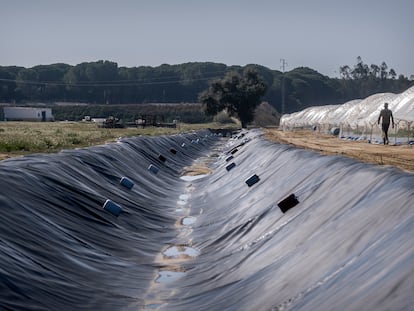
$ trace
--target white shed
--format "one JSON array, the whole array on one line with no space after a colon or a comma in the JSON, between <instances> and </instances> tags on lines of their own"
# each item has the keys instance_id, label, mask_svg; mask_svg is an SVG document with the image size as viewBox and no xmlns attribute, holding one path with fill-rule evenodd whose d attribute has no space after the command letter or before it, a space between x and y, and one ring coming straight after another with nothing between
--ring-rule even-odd
<instances>
[{"instance_id":1,"label":"white shed","mask_svg":"<svg viewBox=\"0 0 414 311\"><path fill-rule=\"evenodd\" d=\"M3 107L4 115L4 121L39 121L43 122L48 121L54 121L54 117L53 117L51 108L45 108L23 107Z\"/></svg>"}]
</instances>

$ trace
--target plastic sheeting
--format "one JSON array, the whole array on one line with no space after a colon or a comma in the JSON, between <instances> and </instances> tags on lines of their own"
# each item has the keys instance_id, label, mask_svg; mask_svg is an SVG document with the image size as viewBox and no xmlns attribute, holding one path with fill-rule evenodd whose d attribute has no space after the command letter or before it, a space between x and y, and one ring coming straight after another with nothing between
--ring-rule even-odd
<instances>
[{"instance_id":1,"label":"plastic sheeting","mask_svg":"<svg viewBox=\"0 0 414 311\"><path fill-rule=\"evenodd\" d=\"M201 132L197 134L178 135L167 137L126 139L112 144L78 150L72 150L53 155L37 155L1 161L0 169L0 310L122 310L127 309L136 310L144 305L145 293L158 271L154 259L162 247L176 238L176 202L185 182L179 178L183 167L191 164L194 159L203 155L217 139ZM107 199L123 208L118 218L103 208ZM135 184L130 190L119 182L124 176ZM155 165L160 168L157 176L148 170L148 165ZM166 158L165 162L158 159L160 153ZM171 147L178 151L175 155L170 151Z\"/></svg>"},{"instance_id":2,"label":"plastic sheeting","mask_svg":"<svg viewBox=\"0 0 414 311\"><path fill-rule=\"evenodd\" d=\"M381 110L384 106L385 101L389 103L389 107L393 112L394 118L408 124L414 122L414 86L400 94L386 93L375 94L362 100L353 100L341 105L334 105L310 107L301 111L291 114L283 115L280 122L281 126L286 127L304 127L314 126L322 124L326 124L339 126L343 124L347 124L353 127L376 124Z\"/></svg>"},{"instance_id":3,"label":"plastic sheeting","mask_svg":"<svg viewBox=\"0 0 414 311\"><path fill-rule=\"evenodd\" d=\"M1 162L0 222L1 226L0 255L0 308L18 310L307 310L407 310L412 308L414 283L414 175L392 168L360 163L348 158L328 156L265 141L258 130L242 133L229 140L203 135L129 139L116 144L46 156L37 156ZM181 168L193 161L197 164L209 164L212 174L180 177ZM101 208L106 199L111 199L124 209L116 218ZM299 202L284 213L277 204L293 193ZM119 184L121 176L126 176L135 183L131 190ZM161 168L156 176L147 169L150 163ZM165 163L157 161L159 153L167 157ZM256 175L255 183L250 186L245 182ZM178 152L174 156L166 152L172 147ZM225 168L232 163L236 164L230 171Z\"/></svg>"}]
</instances>

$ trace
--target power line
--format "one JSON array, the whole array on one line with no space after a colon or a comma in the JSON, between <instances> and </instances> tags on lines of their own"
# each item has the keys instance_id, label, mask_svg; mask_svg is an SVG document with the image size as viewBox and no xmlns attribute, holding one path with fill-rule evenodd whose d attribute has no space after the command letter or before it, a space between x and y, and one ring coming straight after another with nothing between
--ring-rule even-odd
<instances>
[{"instance_id":1,"label":"power line","mask_svg":"<svg viewBox=\"0 0 414 311\"><path fill-rule=\"evenodd\" d=\"M97 81L85 81L72 83L70 82L44 81L25 80L13 79L8 79L0 78L0 81L5 82L23 84L31 85L52 86L59 86L82 87L99 87L97 86L106 87L133 86L157 85L178 83L200 81L205 81L219 78L230 70L218 71L206 72L205 75L213 74L214 75L209 77L195 78L178 78L177 76L163 77L158 79L168 79L164 81L150 81L146 82L141 80L119 80ZM151 80L157 80L156 78Z\"/></svg>"},{"instance_id":2,"label":"power line","mask_svg":"<svg viewBox=\"0 0 414 311\"><path fill-rule=\"evenodd\" d=\"M0 81L14 83L31 85L54 86L59 86L82 87L109 87L130 86L134 86L155 85L170 84L186 82L201 81L205 81L217 78L220 78L220 76L213 77L203 78L187 79L183 79L166 81L150 82L126 82L113 81L112 83L86 82L71 83L59 82L51 82L33 81L27 80L5 79L0 79Z\"/></svg>"}]
</instances>

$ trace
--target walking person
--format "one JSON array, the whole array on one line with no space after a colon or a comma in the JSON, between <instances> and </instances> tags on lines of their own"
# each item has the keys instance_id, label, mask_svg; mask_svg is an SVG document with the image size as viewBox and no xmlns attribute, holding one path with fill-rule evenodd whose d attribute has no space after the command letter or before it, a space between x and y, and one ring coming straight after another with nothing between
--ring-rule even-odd
<instances>
[{"instance_id":1,"label":"walking person","mask_svg":"<svg viewBox=\"0 0 414 311\"><path fill-rule=\"evenodd\" d=\"M388 103L384 103L384 109L382 109L378 118L378 124L380 124L381 117L382 119L382 127L383 141L384 145L389 143L388 136L388 131L390 124L391 120L392 122L392 128L394 128L394 119L392 113L393 112L389 109L388 108Z\"/></svg>"}]
</instances>

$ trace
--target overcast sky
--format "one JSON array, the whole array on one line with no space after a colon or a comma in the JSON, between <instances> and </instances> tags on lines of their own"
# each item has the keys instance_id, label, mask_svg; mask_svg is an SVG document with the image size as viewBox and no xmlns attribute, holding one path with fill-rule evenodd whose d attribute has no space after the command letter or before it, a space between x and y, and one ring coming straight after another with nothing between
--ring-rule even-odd
<instances>
[{"instance_id":1,"label":"overcast sky","mask_svg":"<svg viewBox=\"0 0 414 311\"><path fill-rule=\"evenodd\" d=\"M309 67L331 77L338 75L339 67L344 65L355 66L357 57L361 56L364 63L380 65L384 61L399 74L409 77L414 74L414 0L203 0L0 0L0 66L16 65L30 68L35 65L61 62L73 65L88 61L107 60L117 62L119 66L135 67L144 65L153 66L199 61L219 62L229 65L259 64L277 70L281 70L281 59L286 59L288 71L301 66Z\"/></svg>"}]
</instances>

